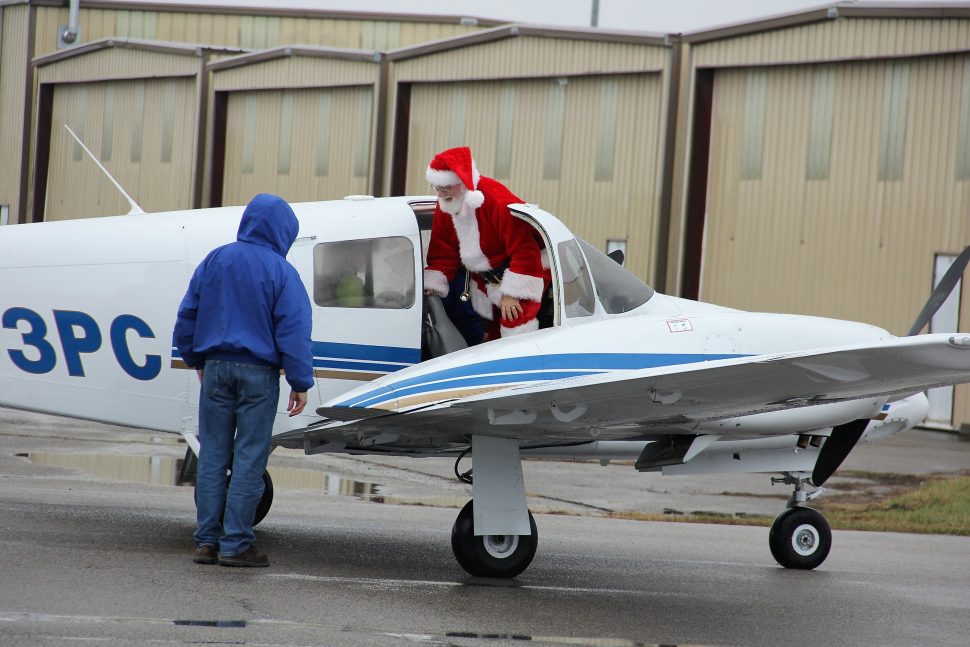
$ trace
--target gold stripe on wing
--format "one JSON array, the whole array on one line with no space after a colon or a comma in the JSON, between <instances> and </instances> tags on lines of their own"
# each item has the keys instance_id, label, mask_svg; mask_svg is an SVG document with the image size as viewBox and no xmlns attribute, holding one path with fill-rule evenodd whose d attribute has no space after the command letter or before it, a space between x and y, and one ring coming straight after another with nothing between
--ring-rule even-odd
<instances>
[{"instance_id":1,"label":"gold stripe on wing","mask_svg":"<svg viewBox=\"0 0 970 647\"><path fill-rule=\"evenodd\" d=\"M470 388L461 388L448 391L441 391L416 395L386 402L374 406L373 408L389 410L395 410L429 403L439 401L473 396L491 392L507 388L515 384L503 384L488 387Z\"/></svg>"},{"instance_id":2,"label":"gold stripe on wing","mask_svg":"<svg viewBox=\"0 0 970 647\"><path fill-rule=\"evenodd\" d=\"M344 380L367 381L371 381L384 376L387 373L379 373L352 371L345 371L318 369L314 369L314 376L320 378Z\"/></svg>"},{"instance_id":3,"label":"gold stripe on wing","mask_svg":"<svg viewBox=\"0 0 970 647\"><path fill-rule=\"evenodd\" d=\"M191 369L182 359L172 359L170 367L174 369Z\"/></svg>"}]
</instances>

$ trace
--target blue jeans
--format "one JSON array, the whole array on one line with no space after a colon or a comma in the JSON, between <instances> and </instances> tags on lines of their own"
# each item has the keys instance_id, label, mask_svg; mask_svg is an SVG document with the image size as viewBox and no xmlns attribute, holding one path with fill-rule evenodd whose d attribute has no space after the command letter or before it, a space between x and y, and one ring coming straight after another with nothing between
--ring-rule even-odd
<instances>
[{"instance_id":1,"label":"blue jeans","mask_svg":"<svg viewBox=\"0 0 970 647\"><path fill-rule=\"evenodd\" d=\"M200 451L196 489L197 523L194 539L197 546L208 544L218 546L221 555L230 556L245 552L255 541L253 525L256 510L264 489L262 478L269 458L273 425L279 398L279 372L272 367L217 360L206 361L203 377L200 405ZM232 473L227 490L227 470L231 467Z\"/></svg>"}]
</instances>

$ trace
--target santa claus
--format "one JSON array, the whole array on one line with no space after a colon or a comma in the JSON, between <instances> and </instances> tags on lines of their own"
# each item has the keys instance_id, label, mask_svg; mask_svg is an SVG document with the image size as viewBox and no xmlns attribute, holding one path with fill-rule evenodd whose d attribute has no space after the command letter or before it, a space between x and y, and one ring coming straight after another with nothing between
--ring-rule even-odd
<instances>
[{"instance_id":1,"label":"santa claus","mask_svg":"<svg viewBox=\"0 0 970 647\"><path fill-rule=\"evenodd\" d=\"M469 295L473 308L482 318L492 322L488 338L495 337L497 328L503 336L536 330L542 298L551 277L542 260L541 240L533 228L524 221L511 215L507 205L524 202L495 179L480 176L468 146L447 150L435 156L427 169L426 177L436 191L438 199L434 215L424 278L425 291L446 297L452 280L462 265L470 272Z\"/></svg>"}]
</instances>

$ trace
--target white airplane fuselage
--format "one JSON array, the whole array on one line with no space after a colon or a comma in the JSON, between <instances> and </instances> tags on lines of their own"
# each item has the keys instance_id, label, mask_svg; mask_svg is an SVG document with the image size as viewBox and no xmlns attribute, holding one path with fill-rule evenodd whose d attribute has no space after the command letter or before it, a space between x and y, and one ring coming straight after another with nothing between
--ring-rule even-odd
<instances>
[{"instance_id":1,"label":"white airplane fuselage","mask_svg":"<svg viewBox=\"0 0 970 647\"><path fill-rule=\"evenodd\" d=\"M243 207L225 208L11 226L0 231L0 405L185 434L197 429L198 383L195 372L182 365L171 342L176 311L195 266L215 247L233 241ZM405 308L370 308L312 307L316 382L305 414L289 419L281 399L274 434L301 428L319 419L314 412L317 405L340 402L399 376L420 380L421 375L471 363L503 362L533 357L530 371L516 370L487 379L488 389L597 371L684 365L727 358L778 353L890 338L886 331L864 324L805 316L749 313L658 294L631 311L609 315L600 302L578 316L558 297L555 329L487 343L421 364L422 227L416 214L429 209L428 199L358 199L293 205L300 222L300 235L287 257L302 275L309 295L314 296L314 249L326 242L380 238L399 238L412 255L405 264L414 275L414 296ZM789 433L822 428L877 414L886 401L871 398L754 415L699 425L693 433L716 433L719 426L739 427L752 436ZM531 205L516 208L540 230L549 249L555 287L560 295L567 293L557 246L573 237L559 221ZM484 385L444 385L388 400L386 408L405 407L447 398ZM558 367L534 370L547 356L570 357Z\"/></svg>"}]
</instances>

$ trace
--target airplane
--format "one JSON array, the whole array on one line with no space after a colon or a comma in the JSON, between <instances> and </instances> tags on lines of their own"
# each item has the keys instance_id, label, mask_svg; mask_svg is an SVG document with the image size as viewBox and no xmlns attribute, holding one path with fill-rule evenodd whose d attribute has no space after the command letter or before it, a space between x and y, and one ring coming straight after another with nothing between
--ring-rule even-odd
<instances>
[{"instance_id":1,"label":"airplane","mask_svg":"<svg viewBox=\"0 0 970 647\"><path fill-rule=\"evenodd\" d=\"M527 569L537 550L538 530L527 507L521 459L533 456L633 461L636 470L678 474L764 472L793 487L792 497L769 531L769 548L776 561L785 568L814 569L824 561L831 547L831 531L822 514L807 506L857 442L899 433L922 422L928 409L925 389L970 381L970 333L918 334L954 286L970 258L970 246L955 262L906 337L897 337L868 324L815 317L747 312L660 294L625 269L620 263L573 235L557 217L530 203L509 208L537 231L550 255L552 317L537 331L465 348L436 297L423 297L422 271L435 198L350 196L342 200L293 204L301 230L287 258L299 271L312 303L315 386L304 414L288 418L284 387L273 432L273 445L301 449L309 455L325 452L415 457L455 457L455 476L472 484L472 499L459 511L450 540L457 562L472 576L512 578ZM0 227L0 405L179 434L197 457L198 380L181 359L171 339L177 308L194 268L212 248L233 241L243 206L144 214L133 206L132 215ZM336 288L349 268L365 288L349 297ZM258 519L263 519L272 502L272 482L267 473ZM474 470L460 471L460 462L470 454Z\"/></svg>"}]
</instances>

